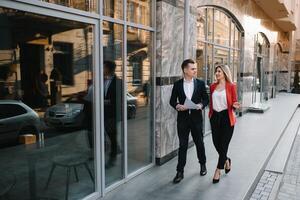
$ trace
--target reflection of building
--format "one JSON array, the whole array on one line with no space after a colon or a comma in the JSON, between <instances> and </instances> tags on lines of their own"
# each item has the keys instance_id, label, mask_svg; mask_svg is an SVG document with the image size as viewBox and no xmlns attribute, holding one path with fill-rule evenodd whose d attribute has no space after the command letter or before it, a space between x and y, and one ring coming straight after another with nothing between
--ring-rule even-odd
<instances>
[{"instance_id":1,"label":"reflection of building","mask_svg":"<svg viewBox=\"0 0 300 200\"><path fill-rule=\"evenodd\" d=\"M246 5L242 0L217 1L191 0L189 6L183 0L168 1L132 0L105 0L101 2L96 0L32 0L27 3L22 0L0 0L0 99L21 99L39 114L42 124L42 130L50 144L57 144L40 161L36 171L41 171L35 193L62 198L65 194L65 173L59 172L57 186L44 191L44 183L51 169L53 159L58 153L70 159L79 152L85 154L84 160L97 176L97 186L91 181L88 172L79 175L80 181L70 186L70 197L80 199L92 193L99 197L131 178L157 164L163 164L175 155L178 147L176 128L176 112L168 105L172 84L182 76L181 65L184 51L189 52L187 56L197 60L198 76L209 85L214 81L214 68L216 64L226 64L230 67L234 81L238 87L238 96L243 105L243 113L247 112L253 103L266 101L283 91L297 91L299 79L299 31L294 31L300 4L296 4L292 7L283 3L279 5L285 13L271 13L261 1L248 1ZM19 200L21 195L31 197L35 195L32 183L23 176L19 176L13 197ZM18 175L31 166L14 166L0 160L0 169L5 166ZM79 131L66 129L71 117L84 116L80 121ZM104 76L104 60L116 64L115 74ZM46 112L58 129L44 125L43 116ZM116 115L108 119L103 109L110 106ZM205 134L210 132L209 122L205 111ZM0 158L7 159L7 154L0 149ZM23 190L23 185L31 187L31 193ZM188 25L188 34L184 38L184 28ZM185 5L189 7L189 15L185 15ZM73 187L78 187L78 193L72 192ZM19 153L21 163L24 155ZM113 81L113 90L108 91ZM188 17L185 25L184 16ZM14 149L23 148L15 145ZM106 93L113 94L108 98ZM114 75L118 78L114 83ZM288 21L284 18L289 15Z\"/></svg>"}]
</instances>

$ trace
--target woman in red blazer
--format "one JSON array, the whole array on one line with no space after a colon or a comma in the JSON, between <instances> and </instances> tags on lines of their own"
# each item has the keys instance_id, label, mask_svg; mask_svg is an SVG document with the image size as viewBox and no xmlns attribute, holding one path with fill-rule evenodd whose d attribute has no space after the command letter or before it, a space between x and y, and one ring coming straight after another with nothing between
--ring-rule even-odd
<instances>
[{"instance_id":1,"label":"woman in red blazer","mask_svg":"<svg viewBox=\"0 0 300 200\"><path fill-rule=\"evenodd\" d=\"M231 169L231 159L227 157L228 147L233 134L234 126L236 120L234 112L234 109L239 109L240 105L237 98L236 86L232 83L230 70L227 65L218 65L215 69L215 74L216 82L210 86L210 96L209 115L212 133L213 143L219 155L218 163L213 179L213 183L218 183L220 179L221 174L221 170L225 168L225 174L229 173Z\"/></svg>"}]
</instances>

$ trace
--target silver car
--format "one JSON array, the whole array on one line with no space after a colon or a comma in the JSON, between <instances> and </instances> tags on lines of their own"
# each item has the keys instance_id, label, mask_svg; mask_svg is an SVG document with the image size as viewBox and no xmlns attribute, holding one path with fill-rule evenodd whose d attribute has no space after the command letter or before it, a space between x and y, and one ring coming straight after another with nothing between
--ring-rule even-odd
<instances>
[{"instance_id":1,"label":"silver car","mask_svg":"<svg viewBox=\"0 0 300 200\"><path fill-rule=\"evenodd\" d=\"M48 108L45 113L44 119L47 125L51 127L58 128L75 128L82 127L84 119L84 114L83 110L84 108L84 104L80 103L75 97L69 99L65 102L63 103L59 103Z\"/></svg>"},{"instance_id":2,"label":"silver car","mask_svg":"<svg viewBox=\"0 0 300 200\"><path fill-rule=\"evenodd\" d=\"M40 127L40 119L37 113L21 101L13 100L0 100L0 148L8 146L17 144L18 140L18 136L24 134L34 134L38 135Z\"/></svg>"}]
</instances>

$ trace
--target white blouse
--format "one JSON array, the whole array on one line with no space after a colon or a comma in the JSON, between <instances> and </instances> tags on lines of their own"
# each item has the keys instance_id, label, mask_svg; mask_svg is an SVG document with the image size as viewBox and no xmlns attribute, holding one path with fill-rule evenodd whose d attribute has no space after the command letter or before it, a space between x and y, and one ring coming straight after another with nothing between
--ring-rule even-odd
<instances>
[{"instance_id":1,"label":"white blouse","mask_svg":"<svg viewBox=\"0 0 300 200\"><path fill-rule=\"evenodd\" d=\"M226 90L224 89L220 91L216 90L215 89L212 95L213 106L213 110L217 111L218 112L228 109L227 102L226 94Z\"/></svg>"}]
</instances>

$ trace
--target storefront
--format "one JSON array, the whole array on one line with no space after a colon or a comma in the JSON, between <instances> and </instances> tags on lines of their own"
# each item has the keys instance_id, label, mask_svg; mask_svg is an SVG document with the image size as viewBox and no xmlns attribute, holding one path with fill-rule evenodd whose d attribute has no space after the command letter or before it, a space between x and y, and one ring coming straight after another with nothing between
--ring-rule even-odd
<instances>
[{"instance_id":1,"label":"storefront","mask_svg":"<svg viewBox=\"0 0 300 200\"><path fill-rule=\"evenodd\" d=\"M84 1L80 0L66 1L55 0L43 1L34 0L26 1L15 1L5 0L0 2L0 146L1 192L9 193L10 199L97 199L107 192L154 165L154 90L153 85L154 63L154 2L149 0L141 1Z\"/></svg>"}]
</instances>

